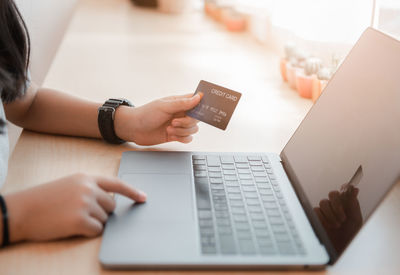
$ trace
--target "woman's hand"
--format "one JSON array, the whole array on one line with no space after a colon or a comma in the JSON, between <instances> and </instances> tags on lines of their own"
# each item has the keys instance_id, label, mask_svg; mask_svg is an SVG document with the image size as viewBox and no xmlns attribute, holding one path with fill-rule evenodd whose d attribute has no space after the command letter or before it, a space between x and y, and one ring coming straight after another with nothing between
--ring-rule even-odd
<instances>
[{"instance_id":1,"label":"woman's hand","mask_svg":"<svg viewBox=\"0 0 400 275\"><path fill-rule=\"evenodd\" d=\"M111 178L91 176L83 174L77 174L71 176L65 177L49 183L11 194L5 196L9 214L10 241L14 242L26 240L41 241L62 238L72 236L84 236L91 237L99 235L102 231L109 214L115 209L115 202L112 196L107 192L113 192L121 194L128 197L137 202L143 202L147 199L145 194L124 183L117 178Z\"/></svg>"},{"instance_id":2,"label":"woman's hand","mask_svg":"<svg viewBox=\"0 0 400 275\"><path fill-rule=\"evenodd\" d=\"M139 145L153 145L172 141L176 141L184 143L189 143L192 139L192 135L198 131L197 120L190 117L186 116L185 111L192 109L200 102L202 95L198 94L194 95L189 95L168 97L156 100L142 106L133 108L122 106L118 107L115 117L115 129L117 136L125 140L134 142Z\"/></svg>"}]
</instances>

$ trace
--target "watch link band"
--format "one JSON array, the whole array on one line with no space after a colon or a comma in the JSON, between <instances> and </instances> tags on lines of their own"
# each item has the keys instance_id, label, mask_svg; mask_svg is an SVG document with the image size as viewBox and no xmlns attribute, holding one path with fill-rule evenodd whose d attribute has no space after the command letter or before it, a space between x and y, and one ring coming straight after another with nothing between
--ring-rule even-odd
<instances>
[{"instance_id":1,"label":"watch link band","mask_svg":"<svg viewBox=\"0 0 400 275\"><path fill-rule=\"evenodd\" d=\"M129 106L134 107L132 103L126 99L117 99L111 98L105 102L102 106L98 108L98 124L99 130L104 140L109 143L114 144L121 144L125 142L125 141L121 139L116 135L114 125L114 121L116 109L121 105Z\"/></svg>"}]
</instances>

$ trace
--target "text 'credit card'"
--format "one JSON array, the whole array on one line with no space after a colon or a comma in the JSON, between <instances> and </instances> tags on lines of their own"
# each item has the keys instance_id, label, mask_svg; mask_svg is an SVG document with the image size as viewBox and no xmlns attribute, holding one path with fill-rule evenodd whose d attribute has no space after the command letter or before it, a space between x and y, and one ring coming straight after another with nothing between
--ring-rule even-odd
<instances>
[{"instance_id":1,"label":"text 'credit card'","mask_svg":"<svg viewBox=\"0 0 400 275\"><path fill-rule=\"evenodd\" d=\"M189 116L204 122L221 129L225 130L238 103L241 97L241 93L219 86L203 80L201 80L196 90L195 94L200 93L204 94L199 104L194 108L190 110L185 113Z\"/></svg>"}]
</instances>

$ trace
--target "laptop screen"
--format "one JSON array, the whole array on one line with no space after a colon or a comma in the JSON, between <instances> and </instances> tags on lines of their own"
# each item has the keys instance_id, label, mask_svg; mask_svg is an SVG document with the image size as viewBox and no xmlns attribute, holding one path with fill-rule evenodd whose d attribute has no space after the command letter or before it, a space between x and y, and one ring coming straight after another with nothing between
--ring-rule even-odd
<instances>
[{"instance_id":1,"label":"laptop screen","mask_svg":"<svg viewBox=\"0 0 400 275\"><path fill-rule=\"evenodd\" d=\"M337 259L363 225L385 195L399 178L400 172L400 42L373 29L367 29L328 84L320 98L310 111L281 153L284 164L288 169L288 174L318 234L319 229L330 241L330 249Z\"/></svg>"}]
</instances>

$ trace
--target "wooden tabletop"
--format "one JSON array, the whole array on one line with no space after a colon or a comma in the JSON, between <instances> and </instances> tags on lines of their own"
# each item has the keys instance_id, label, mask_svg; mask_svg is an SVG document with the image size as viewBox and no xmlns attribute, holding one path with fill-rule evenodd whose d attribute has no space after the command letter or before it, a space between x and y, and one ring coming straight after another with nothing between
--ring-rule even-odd
<instances>
[{"instance_id":1,"label":"wooden tabletop","mask_svg":"<svg viewBox=\"0 0 400 275\"><path fill-rule=\"evenodd\" d=\"M132 143L119 146L108 145L100 140L49 135L24 130L10 159L8 177L3 192L10 192L39 184L71 173L82 172L104 175L116 175L122 151L143 149L158 150L228 151L262 151L279 153L311 106L310 101L300 98L281 81L278 70L278 57L246 34L231 34L198 12L182 15L170 15L133 7L128 0L86 0L81 2L44 85L97 101L102 102L109 97L128 97L138 106L153 99L167 95L193 92L201 78L242 92L243 96L227 130L222 131L204 124L200 124L200 131L190 145L173 143L147 148L139 147ZM397 274L400 270L400 257L397 249L400 244L398 229L400 225L400 188L398 184L385 200L336 265L320 273L339 274ZM0 274L115 274L102 269L97 258L102 237L92 239L77 238L43 243L23 243L0 250ZM195 271L175 272L169 271L170 274L183 273L204 273ZM117 274L144 273L160 273L125 271ZM223 274L230 274L233 272L217 272ZM289 272L298 274L303 272Z\"/></svg>"}]
</instances>

